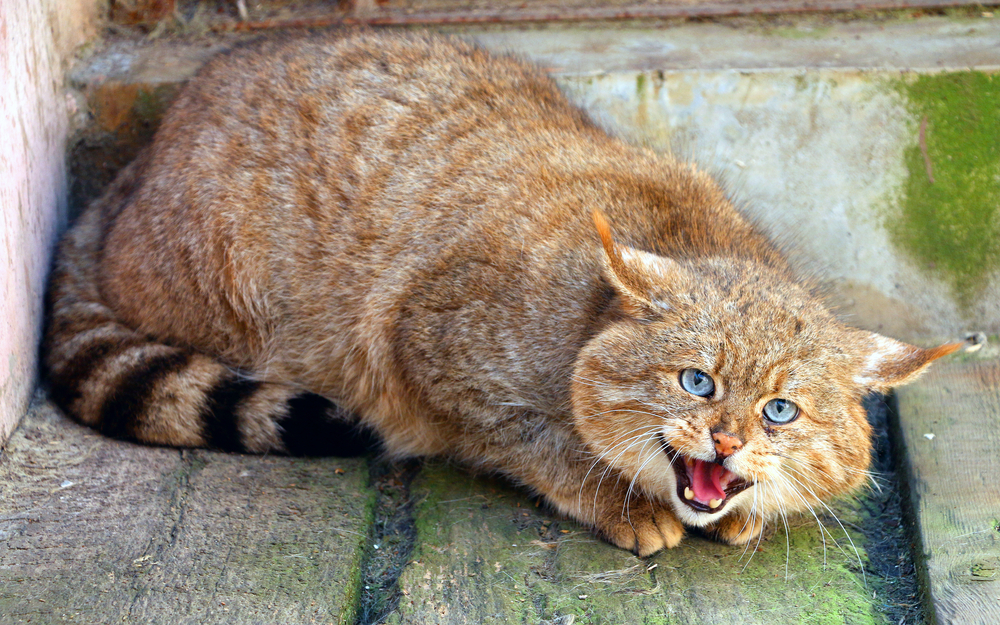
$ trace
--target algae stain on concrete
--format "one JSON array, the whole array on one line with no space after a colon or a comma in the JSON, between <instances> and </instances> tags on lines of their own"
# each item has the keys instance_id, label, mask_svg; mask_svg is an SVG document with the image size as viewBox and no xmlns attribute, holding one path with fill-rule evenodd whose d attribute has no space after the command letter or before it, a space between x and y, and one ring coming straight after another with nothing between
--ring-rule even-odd
<instances>
[{"instance_id":1,"label":"algae stain on concrete","mask_svg":"<svg viewBox=\"0 0 1000 625\"><path fill-rule=\"evenodd\" d=\"M894 85L906 99L915 123L913 132L917 133L925 118L923 145L918 140L904 153L908 176L903 184L899 213L885 223L892 243L915 261L919 267L949 283L961 307L968 308L973 304L992 273L1000 267L1000 76L970 71L917 76L902 79Z\"/></svg>"}]
</instances>

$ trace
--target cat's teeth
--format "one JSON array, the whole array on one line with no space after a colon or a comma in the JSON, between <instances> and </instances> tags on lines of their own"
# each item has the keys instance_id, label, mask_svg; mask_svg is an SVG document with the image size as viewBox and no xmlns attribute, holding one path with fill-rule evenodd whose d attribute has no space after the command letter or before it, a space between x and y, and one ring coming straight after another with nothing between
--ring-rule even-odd
<instances>
[{"instance_id":1,"label":"cat's teeth","mask_svg":"<svg viewBox=\"0 0 1000 625\"><path fill-rule=\"evenodd\" d=\"M722 501L721 499L711 499L709 502L709 507L713 509L717 508L721 505Z\"/></svg>"},{"instance_id":2,"label":"cat's teeth","mask_svg":"<svg viewBox=\"0 0 1000 625\"><path fill-rule=\"evenodd\" d=\"M690 487L686 487L684 492L684 496L686 500L691 500L694 498L694 494Z\"/></svg>"}]
</instances>

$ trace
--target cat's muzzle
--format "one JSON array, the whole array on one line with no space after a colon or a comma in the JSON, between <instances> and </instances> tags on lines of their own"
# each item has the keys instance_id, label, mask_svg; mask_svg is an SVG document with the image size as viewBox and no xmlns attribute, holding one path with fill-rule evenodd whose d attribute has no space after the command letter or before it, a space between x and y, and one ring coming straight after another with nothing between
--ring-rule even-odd
<instances>
[{"instance_id":1,"label":"cat's muzzle","mask_svg":"<svg viewBox=\"0 0 1000 625\"><path fill-rule=\"evenodd\" d=\"M661 447L667 455L676 477L676 485L678 497L695 511L715 514L721 511L734 496L750 487L752 483L729 471L721 462L707 461L690 457L678 452L660 436Z\"/></svg>"}]
</instances>

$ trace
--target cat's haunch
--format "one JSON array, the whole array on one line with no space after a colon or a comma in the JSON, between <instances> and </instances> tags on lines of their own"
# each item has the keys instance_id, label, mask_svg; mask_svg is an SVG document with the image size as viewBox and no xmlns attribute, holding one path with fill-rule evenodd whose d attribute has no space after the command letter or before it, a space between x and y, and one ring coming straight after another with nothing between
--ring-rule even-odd
<instances>
[{"instance_id":1,"label":"cat's haunch","mask_svg":"<svg viewBox=\"0 0 1000 625\"><path fill-rule=\"evenodd\" d=\"M714 180L693 165L624 144L601 130L538 69L460 41L428 36L369 34L271 38L235 49L210 62L183 90L148 148L82 216L61 243L49 292L45 356L51 395L69 415L110 435L152 444L308 454L335 451L351 426L376 431L389 456L445 454L473 468L504 473L615 544L643 555L678 544L687 525L701 527L731 543L746 543L776 514L807 509L868 479L870 432L860 398L908 381L957 344L926 350L841 325L794 275L776 249L738 213Z\"/></svg>"}]
</instances>

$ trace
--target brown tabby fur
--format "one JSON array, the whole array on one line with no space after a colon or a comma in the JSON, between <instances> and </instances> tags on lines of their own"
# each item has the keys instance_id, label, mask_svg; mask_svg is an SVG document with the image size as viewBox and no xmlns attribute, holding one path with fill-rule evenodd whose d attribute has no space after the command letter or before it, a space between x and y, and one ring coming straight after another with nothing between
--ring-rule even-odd
<instances>
[{"instance_id":1,"label":"brown tabby fur","mask_svg":"<svg viewBox=\"0 0 1000 625\"><path fill-rule=\"evenodd\" d=\"M775 248L740 215L712 179L693 165L624 144L599 129L538 69L458 41L419 36L363 34L268 40L237 49L209 63L179 96L150 147L81 218L62 243L50 290L46 358L52 393L70 415L113 435L153 444L280 452L313 452L334 423L357 421L378 433L391 456L446 454L479 469L501 472L543 496L557 510L596 528L610 542L644 555L679 543L686 525L706 527L728 542L746 543L777 513L803 510L865 481L871 443L861 397L912 379L933 359L957 347L923 350L840 325L795 278ZM699 512L684 503L667 446L691 459L720 464L753 484L717 512ZM678 374L687 367L703 370L714 378L717 392L705 399L682 390ZM787 425L768 424L761 415L768 399L794 400L802 415ZM738 451L721 456L711 437L720 432Z\"/></svg>"}]
</instances>

